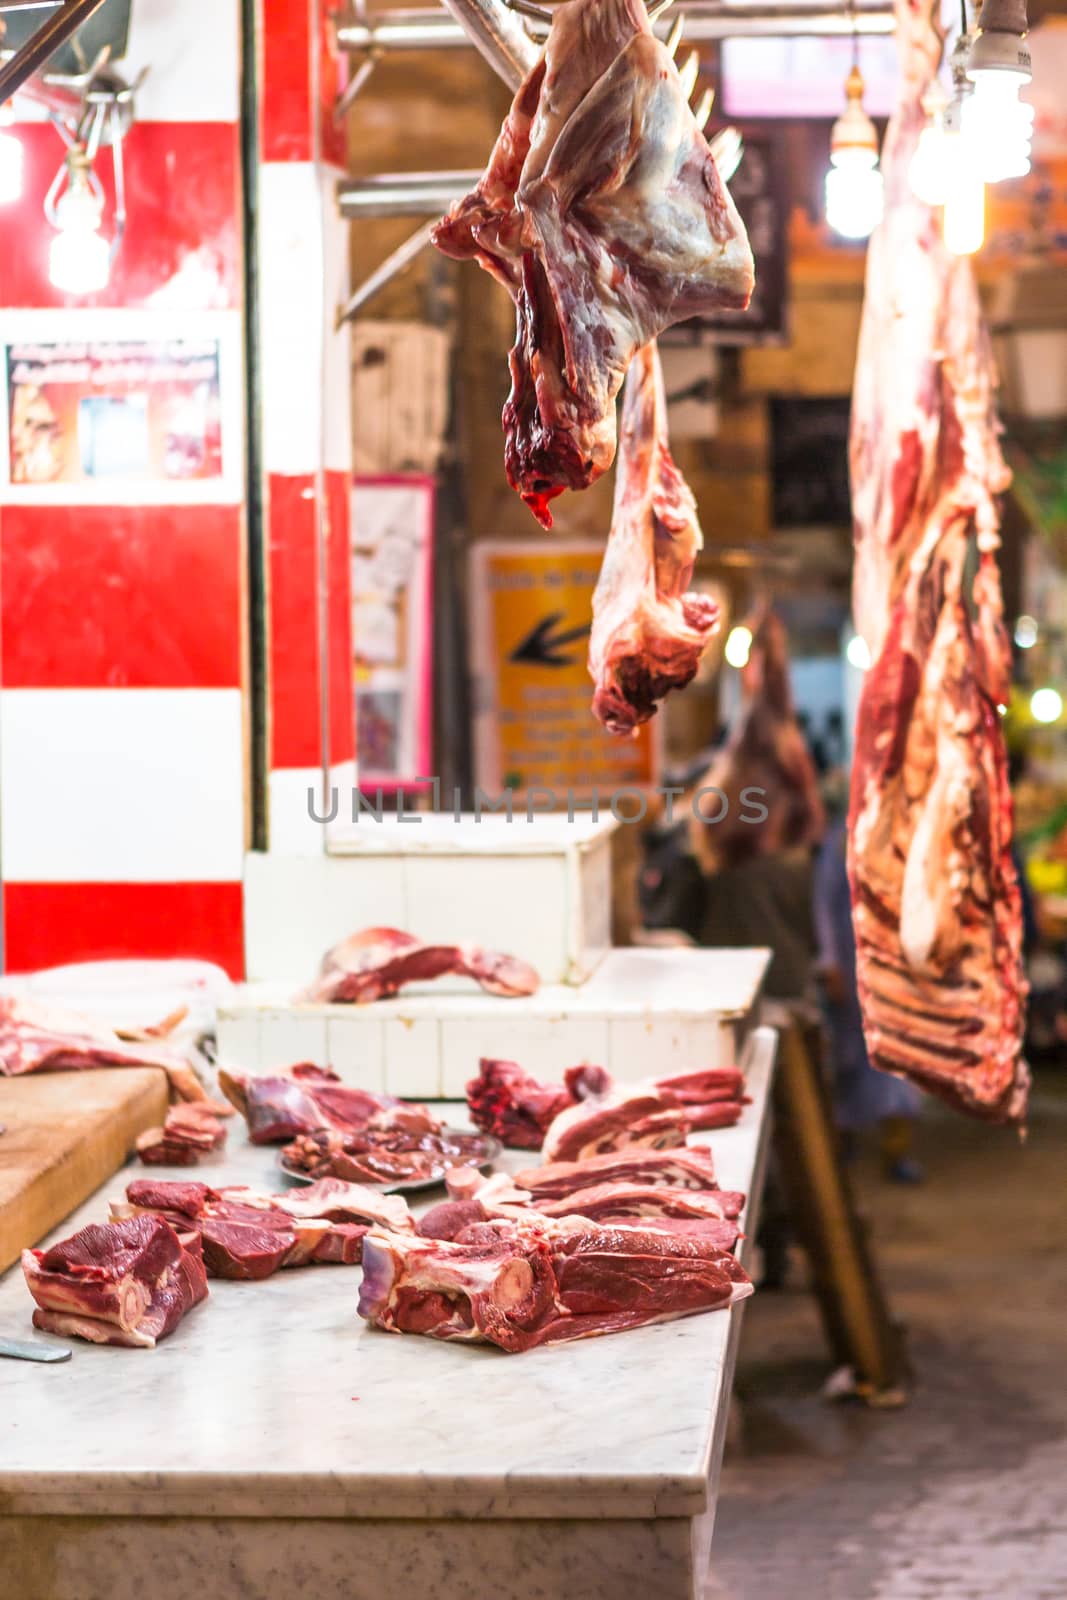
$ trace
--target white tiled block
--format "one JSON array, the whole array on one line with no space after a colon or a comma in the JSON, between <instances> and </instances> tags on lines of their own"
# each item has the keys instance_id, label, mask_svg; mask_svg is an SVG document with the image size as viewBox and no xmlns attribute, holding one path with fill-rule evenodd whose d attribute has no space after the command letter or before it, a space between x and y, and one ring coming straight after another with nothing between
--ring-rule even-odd
<instances>
[{"instance_id":1,"label":"white tiled block","mask_svg":"<svg viewBox=\"0 0 1067 1600\"><path fill-rule=\"evenodd\" d=\"M350 934L371 925L405 926L405 903L402 878L394 859L339 859L322 856L290 856L253 852L245 857L244 886L245 946L249 980L286 980L294 986L311 981L327 948Z\"/></svg>"},{"instance_id":2,"label":"white tiled block","mask_svg":"<svg viewBox=\"0 0 1067 1600\"><path fill-rule=\"evenodd\" d=\"M514 1014L509 1020L506 1008L502 1007L483 1017L444 1016L441 1021L442 1093L445 1098L464 1098L465 1085L477 1072L479 1057L486 1056L517 1061L526 1071L539 1078L560 1082L565 1068L583 1061L607 1064L609 1040L606 1018L591 1016L552 1017Z\"/></svg>"},{"instance_id":3,"label":"white tiled block","mask_svg":"<svg viewBox=\"0 0 1067 1600\"><path fill-rule=\"evenodd\" d=\"M256 1012L230 1015L220 1014L216 1026L219 1063L225 1067L241 1068L248 1071L257 1070L260 1063L260 1019Z\"/></svg>"},{"instance_id":4,"label":"white tiled block","mask_svg":"<svg viewBox=\"0 0 1067 1600\"><path fill-rule=\"evenodd\" d=\"M384 1023L377 1018L358 1014L358 1009L348 1016L329 1015L326 1024L326 1054L324 1060L347 1083L376 1092L383 1092L386 1087L385 1074Z\"/></svg>"},{"instance_id":5,"label":"white tiled block","mask_svg":"<svg viewBox=\"0 0 1067 1600\"><path fill-rule=\"evenodd\" d=\"M305 1062L309 1062L322 1066L327 1064L327 1020L322 1012L296 1010L265 1010L260 1013L260 1068L264 1070Z\"/></svg>"},{"instance_id":6,"label":"white tiled block","mask_svg":"<svg viewBox=\"0 0 1067 1600\"><path fill-rule=\"evenodd\" d=\"M575 915L580 921L578 948L587 953L587 971L592 971L600 958L612 946L611 929L612 895L611 880L611 854L609 849L594 849L583 852L581 864L573 863L571 867L571 901ZM574 974L572 981L579 981L586 973Z\"/></svg>"},{"instance_id":7,"label":"white tiled block","mask_svg":"<svg viewBox=\"0 0 1067 1600\"><path fill-rule=\"evenodd\" d=\"M385 1043L385 1087L388 1093L403 1097L430 1098L441 1095L441 1045L439 1024L436 1018L395 1016L383 1024Z\"/></svg>"},{"instance_id":8,"label":"white tiled block","mask_svg":"<svg viewBox=\"0 0 1067 1600\"><path fill-rule=\"evenodd\" d=\"M558 982L566 976L561 967L561 928L566 922L566 862L563 856L435 856L424 854L394 860L403 872L407 921L402 924L429 941L469 940L528 959L547 982Z\"/></svg>"},{"instance_id":9,"label":"white tiled block","mask_svg":"<svg viewBox=\"0 0 1067 1600\"><path fill-rule=\"evenodd\" d=\"M687 1017L650 1015L645 1017L618 1017L608 1020L608 1058L612 1075L625 1082L735 1064L731 1035L717 1018L697 1019Z\"/></svg>"}]
</instances>

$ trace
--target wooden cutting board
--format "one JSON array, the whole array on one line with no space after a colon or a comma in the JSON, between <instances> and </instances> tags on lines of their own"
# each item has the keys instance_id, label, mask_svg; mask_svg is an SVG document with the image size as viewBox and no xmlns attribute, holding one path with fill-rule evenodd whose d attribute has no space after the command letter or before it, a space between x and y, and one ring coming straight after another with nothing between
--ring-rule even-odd
<instances>
[{"instance_id":1,"label":"wooden cutting board","mask_svg":"<svg viewBox=\"0 0 1067 1600\"><path fill-rule=\"evenodd\" d=\"M138 1067L35 1074L20 1078L0 1078L0 1158L0 1272L17 1259L21 1249L35 1245L121 1167L140 1133L163 1122L168 1102L167 1078L160 1068Z\"/></svg>"}]
</instances>

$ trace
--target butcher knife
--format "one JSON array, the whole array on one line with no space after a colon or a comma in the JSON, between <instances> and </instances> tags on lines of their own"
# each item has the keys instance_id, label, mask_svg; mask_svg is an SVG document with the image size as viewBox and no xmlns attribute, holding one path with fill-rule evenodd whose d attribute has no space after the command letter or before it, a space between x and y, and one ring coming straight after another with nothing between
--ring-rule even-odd
<instances>
[{"instance_id":1,"label":"butcher knife","mask_svg":"<svg viewBox=\"0 0 1067 1600\"><path fill-rule=\"evenodd\" d=\"M48 1363L63 1362L69 1360L73 1352L70 1347L50 1346L29 1341L23 1341L0 1338L0 1357Z\"/></svg>"}]
</instances>

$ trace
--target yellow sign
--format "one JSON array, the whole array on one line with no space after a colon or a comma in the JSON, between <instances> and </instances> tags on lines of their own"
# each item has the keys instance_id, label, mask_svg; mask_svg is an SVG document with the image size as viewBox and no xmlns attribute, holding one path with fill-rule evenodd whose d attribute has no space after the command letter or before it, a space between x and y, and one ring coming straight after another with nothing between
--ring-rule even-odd
<instances>
[{"instance_id":1,"label":"yellow sign","mask_svg":"<svg viewBox=\"0 0 1067 1600\"><path fill-rule=\"evenodd\" d=\"M645 725L632 740L611 735L593 717L591 706L593 686L586 668L592 597L604 552L601 544L540 541L529 543L481 543L471 551L476 783L493 796L508 788L521 793L538 787L553 791L558 809L565 809L570 798L589 801L595 789L602 801L623 786L649 787L657 780L656 724Z\"/></svg>"}]
</instances>

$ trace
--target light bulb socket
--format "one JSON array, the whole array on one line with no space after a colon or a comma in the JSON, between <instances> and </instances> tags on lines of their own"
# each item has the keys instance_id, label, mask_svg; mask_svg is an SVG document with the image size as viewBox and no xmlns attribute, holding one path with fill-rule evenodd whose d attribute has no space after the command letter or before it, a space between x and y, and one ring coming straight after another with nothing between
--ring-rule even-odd
<instances>
[{"instance_id":1,"label":"light bulb socket","mask_svg":"<svg viewBox=\"0 0 1067 1600\"><path fill-rule=\"evenodd\" d=\"M984 0L978 18L978 28L970 43L966 68L969 78L986 73L1010 73L1027 82L1032 78L1031 58L1027 38L1029 25L1025 0Z\"/></svg>"},{"instance_id":2,"label":"light bulb socket","mask_svg":"<svg viewBox=\"0 0 1067 1600\"><path fill-rule=\"evenodd\" d=\"M872 156L872 163L877 161L879 148L877 131L873 122L862 106L864 83L858 66L853 65L845 85L846 103L843 113L836 119L831 131L830 148L832 162L849 153L864 153Z\"/></svg>"}]
</instances>

